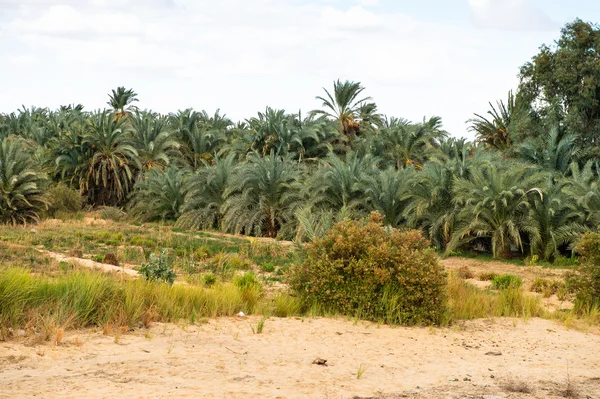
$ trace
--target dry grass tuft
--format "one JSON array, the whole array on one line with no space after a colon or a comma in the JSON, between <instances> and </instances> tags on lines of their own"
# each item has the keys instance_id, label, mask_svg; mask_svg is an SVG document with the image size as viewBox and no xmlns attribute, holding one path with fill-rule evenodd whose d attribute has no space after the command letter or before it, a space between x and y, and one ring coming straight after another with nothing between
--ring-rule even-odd
<instances>
[{"instance_id":1,"label":"dry grass tuft","mask_svg":"<svg viewBox=\"0 0 600 399\"><path fill-rule=\"evenodd\" d=\"M504 382L501 386L506 392L517 393L532 393L534 390L527 382L520 380L511 379Z\"/></svg>"}]
</instances>

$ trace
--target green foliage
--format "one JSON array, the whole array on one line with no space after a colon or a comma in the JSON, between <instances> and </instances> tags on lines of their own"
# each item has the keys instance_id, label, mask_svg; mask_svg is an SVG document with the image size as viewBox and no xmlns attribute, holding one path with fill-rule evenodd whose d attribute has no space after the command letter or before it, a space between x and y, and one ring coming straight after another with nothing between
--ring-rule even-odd
<instances>
[{"instance_id":1,"label":"green foliage","mask_svg":"<svg viewBox=\"0 0 600 399\"><path fill-rule=\"evenodd\" d=\"M441 323L446 304L445 274L434 251L428 248L428 243L417 230L403 232L385 229L381 223L381 217L374 215L366 225L353 221L347 221L336 224L325 237L308 244L304 262L290 270L290 285L305 303L317 303L333 311L379 321L383 320L389 323L411 324L420 323Z\"/></svg>"},{"instance_id":2,"label":"green foliage","mask_svg":"<svg viewBox=\"0 0 600 399\"><path fill-rule=\"evenodd\" d=\"M0 223L18 224L38 221L41 212L47 208L48 202L44 190L47 184L47 176L35 167L29 155L23 151L19 142L3 138L0 142Z\"/></svg>"},{"instance_id":3,"label":"green foliage","mask_svg":"<svg viewBox=\"0 0 600 399\"><path fill-rule=\"evenodd\" d=\"M54 217L62 213L78 213L82 208L83 200L79 191L69 187L65 184L61 182L48 189L47 194L48 204L48 214Z\"/></svg>"},{"instance_id":4,"label":"green foliage","mask_svg":"<svg viewBox=\"0 0 600 399\"><path fill-rule=\"evenodd\" d=\"M142 221L164 220L177 220L181 213L180 208L182 207L186 193L185 189L184 180L186 175L185 171L172 166L165 169L155 167L148 171L138 183L137 183L130 202L131 211L131 215Z\"/></svg>"},{"instance_id":5,"label":"green foliage","mask_svg":"<svg viewBox=\"0 0 600 399\"><path fill-rule=\"evenodd\" d=\"M502 290L512 288L519 288L522 284L522 279L516 275L508 274L505 274L493 277L491 281L491 288Z\"/></svg>"},{"instance_id":6,"label":"green foliage","mask_svg":"<svg viewBox=\"0 0 600 399\"><path fill-rule=\"evenodd\" d=\"M600 233L595 232L591 232L584 235L576 247L576 251L581 257L579 266L576 269L576 273L571 276L568 282L571 288L575 293L578 307L587 307L596 305L600 306Z\"/></svg>"},{"instance_id":7,"label":"green foliage","mask_svg":"<svg viewBox=\"0 0 600 399\"><path fill-rule=\"evenodd\" d=\"M176 277L176 275L167 258L166 252L164 249L158 257L154 253L150 254L148 262L143 262L139 270L140 274L147 280L158 281L163 281L172 284Z\"/></svg>"}]
</instances>

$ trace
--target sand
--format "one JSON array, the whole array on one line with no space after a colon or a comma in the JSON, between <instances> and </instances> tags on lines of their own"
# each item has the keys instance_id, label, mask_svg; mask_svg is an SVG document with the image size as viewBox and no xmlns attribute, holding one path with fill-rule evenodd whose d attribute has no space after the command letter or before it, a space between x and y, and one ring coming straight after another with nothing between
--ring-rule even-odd
<instances>
[{"instance_id":1,"label":"sand","mask_svg":"<svg viewBox=\"0 0 600 399\"><path fill-rule=\"evenodd\" d=\"M600 335L566 329L555 322L538 319L523 320L503 319L473 321L447 328L397 328L343 319L267 319L262 334L253 333L260 318L221 318L199 325L154 324L150 329L140 328L118 336L91 330L67 332L60 344L29 345L27 337L20 341L0 342L0 398L299 398L367 398L376 397L445 398L545 398L560 397L570 381L581 397L600 398ZM523 382L532 393L509 392L511 383ZM317 358L327 359L327 367L311 363ZM357 380L358 368L365 370Z\"/></svg>"}]
</instances>

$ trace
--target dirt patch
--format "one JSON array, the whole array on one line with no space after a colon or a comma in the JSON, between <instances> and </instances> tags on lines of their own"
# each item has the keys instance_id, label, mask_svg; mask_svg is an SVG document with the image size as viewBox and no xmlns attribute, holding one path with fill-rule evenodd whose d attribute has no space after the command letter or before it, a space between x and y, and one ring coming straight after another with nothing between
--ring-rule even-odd
<instances>
[{"instance_id":1,"label":"dirt patch","mask_svg":"<svg viewBox=\"0 0 600 399\"><path fill-rule=\"evenodd\" d=\"M600 336L569 330L551 321L532 319L527 322L511 319L479 320L444 329L379 327L375 324L328 319L266 319L262 335L251 332L260 318L220 318L201 325L158 324L147 330L142 328L118 338L91 331L77 331L66 334L60 347L51 344L29 348L18 342L4 342L1 347L7 354L20 359L19 363L4 364L0 369L0 396L4 398L41 397L57 397L120 398L124 396L150 398L168 397L285 398L483 398L532 398L558 398L569 380L582 396L599 397ZM506 382L512 379L526 381L531 393L506 392ZM317 357L326 360L327 367L312 363ZM502 353L497 356L488 356L489 352ZM73 346L75 339L85 343ZM357 378L359 367L365 371Z\"/></svg>"}]
</instances>

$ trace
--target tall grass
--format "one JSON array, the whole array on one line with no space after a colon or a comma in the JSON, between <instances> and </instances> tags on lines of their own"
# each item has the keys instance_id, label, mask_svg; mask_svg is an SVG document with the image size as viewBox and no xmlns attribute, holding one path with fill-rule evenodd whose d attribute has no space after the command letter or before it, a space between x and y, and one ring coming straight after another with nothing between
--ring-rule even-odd
<instances>
[{"instance_id":1,"label":"tall grass","mask_svg":"<svg viewBox=\"0 0 600 399\"><path fill-rule=\"evenodd\" d=\"M193 320L197 317L212 317L232 315L241 311L249 314L256 310L260 294L252 295L249 291L252 287L240 287L233 284L217 284L210 288L177 285L173 286L137 280L119 280L112 276L93 271L75 272L54 278L32 275L29 271L19 268L0 269L0 339L7 339L11 327L35 331L41 331L47 328L48 324L65 328L75 328L110 325L121 326L130 326L140 323L147 325L153 321L177 321L183 319Z\"/></svg>"},{"instance_id":2,"label":"tall grass","mask_svg":"<svg viewBox=\"0 0 600 399\"><path fill-rule=\"evenodd\" d=\"M480 318L495 317L520 317L525 318L543 316L545 315L545 311L538 297L532 296L525 293L518 287L512 286L498 291L482 290L467 282L452 275L448 277L448 295L449 299L448 316L448 322L459 320L468 320Z\"/></svg>"}]
</instances>

